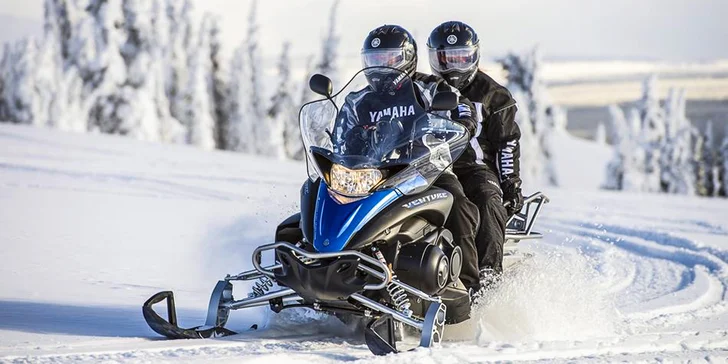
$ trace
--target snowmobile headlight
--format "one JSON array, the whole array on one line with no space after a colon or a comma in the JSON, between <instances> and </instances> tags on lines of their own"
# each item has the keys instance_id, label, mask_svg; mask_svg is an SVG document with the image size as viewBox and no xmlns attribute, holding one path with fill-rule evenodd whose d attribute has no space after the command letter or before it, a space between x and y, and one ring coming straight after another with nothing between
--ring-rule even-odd
<instances>
[{"instance_id":1,"label":"snowmobile headlight","mask_svg":"<svg viewBox=\"0 0 728 364\"><path fill-rule=\"evenodd\" d=\"M363 196L369 193L371 189L379 183L382 179L382 173L377 169L350 169L338 164L333 164L330 175L330 183L329 187L334 191L345 196Z\"/></svg>"}]
</instances>

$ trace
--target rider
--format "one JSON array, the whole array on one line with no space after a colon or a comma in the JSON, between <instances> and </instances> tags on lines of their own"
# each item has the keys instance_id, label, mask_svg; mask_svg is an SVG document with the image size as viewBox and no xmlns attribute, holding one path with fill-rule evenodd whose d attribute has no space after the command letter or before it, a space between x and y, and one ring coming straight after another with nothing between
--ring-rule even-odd
<instances>
[{"instance_id":1,"label":"rider","mask_svg":"<svg viewBox=\"0 0 728 364\"><path fill-rule=\"evenodd\" d=\"M402 100L388 99L384 106L380 95L389 93L396 98L396 91L407 81L402 72L394 71L387 74L386 70L380 69L365 71L369 83L368 87L347 96L344 108L353 109L341 115L358 115L356 119L340 120L335 131L338 140L345 140L348 132L360 132L374 127L384 117L391 116L394 106L405 116L410 115L410 107L420 110L427 108L436 93L442 91L458 92L441 79L434 77L424 80L424 75L417 73L417 46L413 37L407 30L397 25L383 25L371 31L365 40L361 54L364 67L386 66L402 71L414 80L415 95L421 105L404 105L412 100L406 97ZM475 245L475 235L479 219L477 207L466 197L462 186L452 171L448 169L435 181L434 185L451 193L454 198L453 206L445 226L453 233L454 243L461 247L463 254L463 264L460 277L466 288L472 292L480 291L480 281L478 275ZM465 126L472 135L475 130L474 106L466 99L460 98L458 107L449 112L449 117ZM366 97L371 94L378 97Z\"/></svg>"},{"instance_id":2,"label":"rider","mask_svg":"<svg viewBox=\"0 0 728 364\"><path fill-rule=\"evenodd\" d=\"M524 204L521 188L519 161L520 152L519 148L520 130L515 120L516 104L509 91L479 69L479 40L475 31L468 25L458 21L447 21L436 27L428 37L429 59L433 73L443 78L476 105L477 129L468 149L454 165L454 170L462 184L468 198L478 206L481 220L476 240L482 283L491 282L502 275L503 249L507 219L520 211Z\"/></svg>"}]
</instances>

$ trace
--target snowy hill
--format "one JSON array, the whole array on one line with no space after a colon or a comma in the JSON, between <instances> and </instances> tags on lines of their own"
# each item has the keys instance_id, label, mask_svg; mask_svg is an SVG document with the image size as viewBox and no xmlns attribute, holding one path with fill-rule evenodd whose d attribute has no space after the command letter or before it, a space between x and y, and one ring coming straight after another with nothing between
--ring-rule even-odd
<instances>
[{"instance_id":1,"label":"snowy hill","mask_svg":"<svg viewBox=\"0 0 728 364\"><path fill-rule=\"evenodd\" d=\"M508 272L506 282L491 293L472 321L460 327L446 329L447 342L436 348L375 359L361 341L335 320L293 311L270 318L262 311L234 312L228 328L242 332L252 323L269 324L269 329L218 339L179 341L162 340L144 324L140 306L148 296L162 289L174 289L182 327L201 324L210 291L219 277L251 268L250 253L256 245L269 241L278 222L297 210L298 190L306 174L303 164L184 146L148 143L107 135L84 135L0 123L0 277L0 362L330 362L351 361L389 363L427 361L436 363L533 360L548 361L617 361L696 360L718 362L728 357L728 205L724 200L665 195L619 193L596 190L609 150L563 134L554 153L559 174L575 185L560 189L542 188L552 198L538 227L547 238L524 246L536 253L535 258Z\"/></svg>"}]
</instances>

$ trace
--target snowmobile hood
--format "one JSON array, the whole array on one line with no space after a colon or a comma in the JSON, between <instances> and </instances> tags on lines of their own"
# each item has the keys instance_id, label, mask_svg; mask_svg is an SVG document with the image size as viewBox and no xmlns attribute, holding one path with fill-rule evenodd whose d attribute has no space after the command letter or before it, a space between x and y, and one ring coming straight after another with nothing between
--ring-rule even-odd
<instances>
[{"instance_id":1,"label":"snowmobile hood","mask_svg":"<svg viewBox=\"0 0 728 364\"><path fill-rule=\"evenodd\" d=\"M329 194L328 188L325 183L320 183L314 216L314 238L313 245L316 251L323 252L334 252L341 251L347 246L354 234L360 230L374 217L385 208L400 197L401 193L394 189L378 191L362 199L345 204L335 201Z\"/></svg>"}]
</instances>

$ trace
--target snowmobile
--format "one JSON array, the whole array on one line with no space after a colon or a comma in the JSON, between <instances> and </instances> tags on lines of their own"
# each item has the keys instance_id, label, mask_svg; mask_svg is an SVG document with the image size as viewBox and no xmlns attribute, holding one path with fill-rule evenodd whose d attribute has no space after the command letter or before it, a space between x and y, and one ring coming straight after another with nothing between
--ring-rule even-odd
<instances>
[{"instance_id":1,"label":"snowmobile","mask_svg":"<svg viewBox=\"0 0 728 364\"><path fill-rule=\"evenodd\" d=\"M438 92L425 109L415 93L416 86L404 72L384 67L370 67L358 71L340 91L333 94L332 80L319 73L310 78L309 88L324 98L304 104L299 111L300 128L309 178L303 184L300 194L300 211L277 225L274 243L258 246L251 254L253 269L221 279L213 289L204 326L180 328L177 323L173 292L165 291L153 295L143 305L143 317L154 332L172 339L221 337L236 333L224 327L232 310L268 305L274 313L290 307L304 307L333 314L344 322L363 322L364 339L371 352L380 355L397 352L403 326L419 334L419 347L430 347L442 341L446 325L460 323L470 318L470 296L459 278L463 253L453 242L453 236L444 226L453 202L451 193L433 186L433 182L448 169L468 145L469 136L465 128L444 116L457 106L457 94ZM539 193L526 198L527 206L535 205L535 211L519 213L509 220L507 247L512 254L518 241L539 238L540 234L532 231L534 220L548 198ZM399 87L376 91L368 89L371 77L393 80ZM251 281L252 291L239 300L233 297L233 281ZM156 313L152 306L166 300L167 320ZM368 103L391 106L365 113L364 99ZM272 264L263 264L262 254L273 255ZM342 123L357 126L344 133ZM359 114L373 119L359 124ZM515 253L507 257L518 259Z\"/></svg>"}]
</instances>

